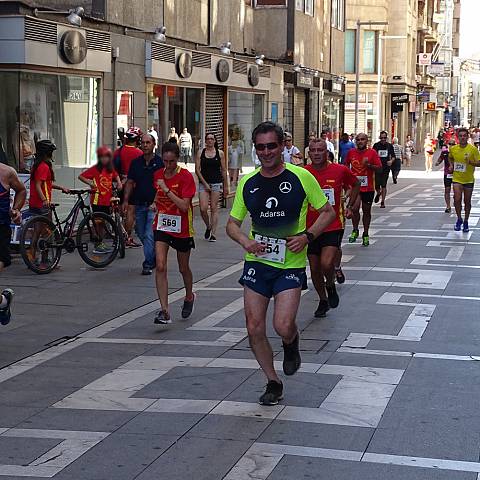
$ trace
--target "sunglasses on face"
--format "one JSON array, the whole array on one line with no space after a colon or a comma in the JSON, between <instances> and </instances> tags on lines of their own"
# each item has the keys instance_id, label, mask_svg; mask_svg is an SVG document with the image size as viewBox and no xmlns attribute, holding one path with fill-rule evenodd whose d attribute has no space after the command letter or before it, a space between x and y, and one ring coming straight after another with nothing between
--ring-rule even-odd
<instances>
[{"instance_id":1,"label":"sunglasses on face","mask_svg":"<svg viewBox=\"0 0 480 480\"><path fill-rule=\"evenodd\" d=\"M264 151L265 149L272 150L276 149L278 147L278 143L268 143L264 144L255 144L255 149L258 151Z\"/></svg>"}]
</instances>

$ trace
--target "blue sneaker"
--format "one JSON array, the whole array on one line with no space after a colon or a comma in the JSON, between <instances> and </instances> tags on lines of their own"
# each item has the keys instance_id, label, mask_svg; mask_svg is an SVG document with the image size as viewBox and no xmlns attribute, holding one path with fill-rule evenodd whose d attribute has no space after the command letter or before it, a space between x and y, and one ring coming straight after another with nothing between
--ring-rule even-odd
<instances>
[{"instance_id":1,"label":"blue sneaker","mask_svg":"<svg viewBox=\"0 0 480 480\"><path fill-rule=\"evenodd\" d=\"M468 233L469 232L469 228L468 221L465 221L463 224L463 231L464 233Z\"/></svg>"},{"instance_id":2,"label":"blue sneaker","mask_svg":"<svg viewBox=\"0 0 480 480\"><path fill-rule=\"evenodd\" d=\"M456 231L460 231L463 223L463 220L461 219L457 219L456 223L454 227L455 232Z\"/></svg>"},{"instance_id":3,"label":"blue sneaker","mask_svg":"<svg viewBox=\"0 0 480 480\"><path fill-rule=\"evenodd\" d=\"M14 294L13 290L9 289L6 289L0 294L4 296L7 302L7 303L6 307L0 308L0 322L2 325L6 325L10 322L11 316L11 307L13 300Z\"/></svg>"}]
</instances>

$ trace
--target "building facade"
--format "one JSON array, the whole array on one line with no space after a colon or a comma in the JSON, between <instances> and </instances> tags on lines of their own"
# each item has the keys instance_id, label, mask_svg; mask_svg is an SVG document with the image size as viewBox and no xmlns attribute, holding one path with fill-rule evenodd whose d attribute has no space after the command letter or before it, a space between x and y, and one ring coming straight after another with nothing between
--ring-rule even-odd
<instances>
[{"instance_id":1,"label":"building facade","mask_svg":"<svg viewBox=\"0 0 480 480\"><path fill-rule=\"evenodd\" d=\"M347 28L345 34L345 63L348 82L345 109L345 129L351 133L355 128L355 110L357 102L355 88L356 73L359 68L360 82L358 104L358 131L364 131L375 139L380 130L387 130L391 137L398 137L401 143L411 134L420 149L427 133L436 134L445 119L445 102L440 105L438 101L442 96L436 95L447 88L442 84L437 92L438 65L436 72L430 62L451 64L449 56L453 56L453 43L457 40L454 34L454 19L459 13L459 1L447 0L347 0ZM359 63L357 67L357 38L359 38L358 55ZM451 47L443 42L445 38L449 39ZM439 34L440 17L442 22Z\"/></svg>"},{"instance_id":2,"label":"building facade","mask_svg":"<svg viewBox=\"0 0 480 480\"><path fill-rule=\"evenodd\" d=\"M35 140L49 138L57 144L56 167L58 182L75 186L78 171L95 162L95 151L98 144L117 145L117 129L135 125L144 129L155 128L161 142L166 140L172 127L179 133L186 127L193 137L195 151L199 149L207 132L215 133L220 146L228 153L235 149L244 165L251 165L251 131L261 120L272 119L293 132L297 146L303 147L309 132L328 128L333 137L342 129L344 88L343 71L343 55L332 54L332 45L343 45L344 0L299 0L295 2L283 0L144 0L140 8L136 1L112 0L94 0L81 5L86 9L80 27L68 23L65 12L78 6L74 1L46 0L42 11L35 10L29 2L0 2L0 81L4 87L0 92L0 100L5 107L0 114L0 147L7 162L21 171L27 171L35 151ZM166 41L160 41L154 33L161 26L166 26Z\"/></svg>"}]
</instances>

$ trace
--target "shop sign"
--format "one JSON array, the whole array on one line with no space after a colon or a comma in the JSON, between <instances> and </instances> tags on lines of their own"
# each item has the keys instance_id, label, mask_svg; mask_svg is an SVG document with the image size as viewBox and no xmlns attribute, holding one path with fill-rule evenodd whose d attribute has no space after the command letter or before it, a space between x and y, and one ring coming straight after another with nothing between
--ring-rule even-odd
<instances>
[{"instance_id":1,"label":"shop sign","mask_svg":"<svg viewBox=\"0 0 480 480\"><path fill-rule=\"evenodd\" d=\"M343 83L334 81L332 83L332 91L334 91L341 92L343 89Z\"/></svg>"},{"instance_id":2,"label":"shop sign","mask_svg":"<svg viewBox=\"0 0 480 480\"><path fill-rule=\"evenodd\" d=\"M255 65L251 65L248 72L248 78L249 82L252 87L256 87L259 83L260 78L259 71L258 67Z\"/></svg>"},{"instance_id":3,"label":"shop sign","mask_svg":"<svg viewBox=\"0 0 480 480\"><path fill-rule=\"evenodd\" d=\"M358 106L359 108L359 110L372 110L373 108L373 103L359 102ZM354 111L355 109L355 103L351 102L347 102L346 104L345 102L345 110L350 110Z\"/></svg>"},{"instance_id":4,"label":"shop sign","mask_svg":"<svg viewBox=\"0 0 480 480\"><path fill-rule=\"evenodd\" d=\"M313 85L313 77L301 74L297 74L296 81L297 79L297 86L303 87L306 88L311 88Z\"/></svg>"},{"instance_id":5,"label":"shop sign","mask_svg":"<svg viewBox=\"0 0 480 480\"><path fill-rule=\"evenodd\" d=\"M220 59L217 64L216 73L218 81L222 82L226 82L228 80L230 73L230 65L228 61L224 59Z\"/></svg>"},{"instance_id":6,"label":"shop sign","mask_svg":"<svg viewBox=\"0 0 480 480\"><path fill-rule=\"evenodd\" d=\"M409 101L409 95L406 93L397 93L399 94L394 93L393 95L392 93L392 102L399 103L408 103Z\"/></svg>"},{"instance_id":7,"label":"shop sign","mask_svg":"<svg viewBox=\"0 0 480 480\"><path fill-rule=\"evenodd\" d=\"M436 111L436 102L427 102L426 106L426 110L429 111Z\"/></svg>"},{"instance_id":8,"label":"shop sign","mask_svg":"<svg viewBox=\"0 0 480 480\"><path fill-rule=\"evenodd\" d=\"M432 53L420 53L418 56L418 64L420 65L427 66L431 65L432 61Z\"/></svg>"},{"instance_id":9,"label":"shop sign","mask_svg":"<svg viewBox=\"0 0 480 480\"><path fill-rule=\"evenodd\" d=\"M192 75L193 69L192 60L192 56L187 52L183 52L178 56L177 63L177 72L180 77L184 78L188 78Z\"/></svg>"},{"instance_id":10,"label":"shop sign","mask_svg":"<svg viewBox=\"0 0 480 480\"><path fill-rule=\"evenodd\" d=\"M86 58L87 52L87 45L85 37L83 33L77 30L69 30L64 33L61 38L59 47L61 55L66 62L72 64L77 64L82 62Z\"/></svg>"},{"instance_id":11,"label":"shop sign","mask_svg":"<svg viewBox=\"0 0 480 480\"><path fill-rule=\"evenodd\" d=\"M428 92L422 92L418 93L418 100L421 102L425 103L430 101L430 93Z\"/></svg>"},{"instance_id":12,"label":"shop sign","mask_svg":"<svg viewBox=\"0 0 480 480\"><path fill-rule=\"evenodd\" d=\"M436 76L444 76L445 74L445 63L435 62L430 65L428 69L428 73L431 75Z\"/></svg>"}]
</instances>

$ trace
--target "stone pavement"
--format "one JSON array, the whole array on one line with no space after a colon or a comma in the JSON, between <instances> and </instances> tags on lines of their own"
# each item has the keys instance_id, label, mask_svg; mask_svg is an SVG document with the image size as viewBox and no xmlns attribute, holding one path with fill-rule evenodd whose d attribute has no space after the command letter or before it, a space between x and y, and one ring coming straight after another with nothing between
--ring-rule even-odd
<instances>
[{"instance_id":1,"label":"stone pavement","mask_svg":"<svg viewBox=\"0 0 480 480\"><path fill-rule=\"evenodd\" d=\"M470 234L453 232L453 217L443 212L443 187L440 175L425 176L406 171L389 195L385 211L375 207L371 246L365 249L358 244L343 246L347 282L339 288L342 303L324 319L313 319L317 298L311 290L305 293L297 320L302 330L302 370L293 377L285 378L285 400L277 407L261 407L256 403L265 382L249 350L243 318L242 292L237 282L242 267L240 250L220 232L217 244L204 243L198 219L199 240L193 259L198 296L195 313L189 321L179 320L182 297L178 275L172 270L171 298L175 324L159 328L151 323L157 306L152 278L138 275L140 252L128 251L128 256L100 273L86 268L77 255L66 256L59 271L42 278L29 273L18 263L2 275L2 284L13 285L18 295L14 323L0 332L0 359L6 367L0 370L0 477L5 479L172 480L193 477L198 480L364 479L369 480L475 480L480 478L480 416L478 412L480 340L478 283L480 279L480 194L475 194ZM281 344L269 325L269 333L281 369Z\"/></svg>"}]
</instances>

